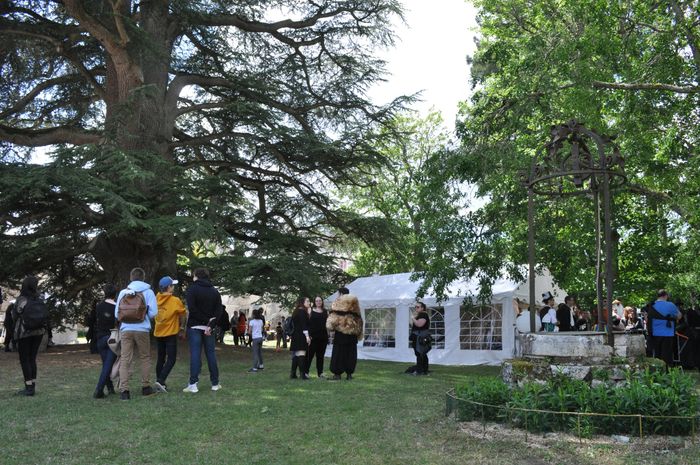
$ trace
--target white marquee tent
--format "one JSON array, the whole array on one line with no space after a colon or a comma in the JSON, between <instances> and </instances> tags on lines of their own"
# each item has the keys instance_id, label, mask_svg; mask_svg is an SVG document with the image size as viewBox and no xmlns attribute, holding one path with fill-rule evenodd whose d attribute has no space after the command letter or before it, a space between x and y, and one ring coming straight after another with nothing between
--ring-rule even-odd
<instances>
[{"instance_id":1,"label":"white marquee tent","mask_svg":"<svg viewBox=\"0 0 700 465\"><path fill-rule=\"evenodd\" d=\"M515 318L517 314L517 305L529 302L529 286L527 281L520 283L505 279L498 279L493 286L493 295L489 304L476 306L464 305L464 297L478 294L479 289L477 280L453 283L450 287L449 299L440 303L428 294L422 300L430 309L432 335L435 342L429 356L431 364L456 365L475 365L484 364L495 365L513 356ZM348 285L350 292L359 298L365 324L364 340L358 343L358 358L363 359L410 362L416 361L413 351L409 346L409 314L416 302L416 292L422 282L410 280L411 273L397 274L359 278ZM535 277L537 298L547 291L551 291L558 303L563 301L565 294L553 281L549 272L545 271ZM329 345L327 356L332 352Z\"/></svg>"}]
</instances>

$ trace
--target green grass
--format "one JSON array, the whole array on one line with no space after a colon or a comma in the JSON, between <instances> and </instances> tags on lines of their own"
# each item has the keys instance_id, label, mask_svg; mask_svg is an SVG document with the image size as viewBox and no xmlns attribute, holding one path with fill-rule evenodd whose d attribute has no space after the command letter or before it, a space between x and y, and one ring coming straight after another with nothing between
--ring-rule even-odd
<instances>
[{"instance_id":1,"label":"green grass","mask_svg":"<svg viewBox=\"0 0 700 465\"><path fill-rule=\"evenodd\" d=\"M637 447L554 442L550 447L535 447L516 434L510 439L472 437L461 432L456 420L445 417L445 392L469 378L498 375L497 367L434 367L431 377L412 377L401 374L407 364L360 361L354 381L329 382L315 379L305 382L289 379L289 354L265 350L265 371L255 374L245 373L251 362L250 350L223 346L217 348L223 391L211 392L205 362L199 392L194 395L180 392L187 382L188 358L184 345L180 347L179 360L168 381L172 393L143 398L134 390L131 402L121 402L114 395L100 401L91 398L99 369L99 356L87 354L83 347L57 348L39 357L39 377L36 398L23 398L12 395L22 386L17 354L0 353L0 392L3 426L0 430L0 464L309 464L516 464L609 464L656 463L683 464L700 463L700 447L694 446L659 454ZM138 386L138 368L131 385Z\"/></svg>"}]
</instances>

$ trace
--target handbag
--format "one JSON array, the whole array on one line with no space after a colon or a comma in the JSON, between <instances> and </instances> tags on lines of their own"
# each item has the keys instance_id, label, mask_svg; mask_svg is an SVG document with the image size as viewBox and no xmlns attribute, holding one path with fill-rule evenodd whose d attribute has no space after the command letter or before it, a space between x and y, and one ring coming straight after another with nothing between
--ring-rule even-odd
<instances>
[{"instance_id":1,"label":"handbag","mask_svg":"<svg viewBox=\"0 0 700 465\"><path fill-rule=\"evenodd\" d=\"M118 356L120 355L121 345L121 336L119 328L114 328L110 330L110 335L107 343L110 349Z\"/></svg>"}]
</instances>

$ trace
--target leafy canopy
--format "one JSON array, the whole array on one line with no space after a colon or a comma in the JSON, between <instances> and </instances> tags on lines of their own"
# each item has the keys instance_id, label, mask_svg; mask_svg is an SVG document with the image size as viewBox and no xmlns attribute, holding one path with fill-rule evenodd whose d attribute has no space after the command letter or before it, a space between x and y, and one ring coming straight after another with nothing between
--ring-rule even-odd
<instances>
[{"instance_id":1,"label":"leafy canopy","mask_svg":"<svg viewBox=\"0 0 700 465\"><path fill-rule=\"evenodd\" d=\"M407 99L400 99L385 107L375 107L365 97L366 90L382 76L384 64L372 55L375 48L392 44L390 21L402 14L395 0L256 1L153 1L11 0L0 4L0 235L1 282L13 282L27 273L41 273L68 306L92 299L96 284L111 280L123 286L133 265L144 267L150 280L178 271L178 266L208 265L213 268L215 281L231 292L285 295L322 289L338 278L331 251L340 233L366 233L363 219L343 214L327 192L363 174L383 158L374 148L380 128ZM212 243L215 256L195 254L194 243ZM38 165L30 156L36 147L43 147L47 162Z\"/></svg>"}]
</instances>

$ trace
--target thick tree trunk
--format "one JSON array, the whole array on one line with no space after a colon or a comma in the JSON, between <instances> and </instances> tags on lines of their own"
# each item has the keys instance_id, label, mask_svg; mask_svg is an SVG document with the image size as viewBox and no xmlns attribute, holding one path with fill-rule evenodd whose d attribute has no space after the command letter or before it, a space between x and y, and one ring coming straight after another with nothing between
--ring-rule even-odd
<instances>
[{"instance_id":1,"label":"thick tree trunk","mask_svg":"<svg viewBox=\"0 0 700 465\"><path fill-rule=\"evenodd\" d=\"M168 145L173 133L172 124L167 124L165 102L172 45L169 35L168 2L155 0L141 3L139 24L142 35L136 40L130 40L124 46L127 53L112 54L106 48L106 119L107 143L112 149L127 153L139 151L141 160L144 152L153 157L155 163L137 168L141 170L158 170L155 175L156 182L144 181L136 184L147 203L142 205L148 209L159 210L155 216L175 216L176 211L164 211L160 201L160 186L168 185L171 181L167 172L161 169L163 160L173 162ZM176 272L176 239L170 235L138 229L115 235L102 234L94 243L92 253L105 271L107 279L121 287L128 283L131 269L135 267L144 268L148 282L155 286L160 278L167 274L173 276ZM129 30L120 30L117 23L109 27L115 35L128 38ZM129 1L122 4L122 14L127 18L130 14Z\"/></svg>"},{"instance_id":2,"label":"thick tree trunk","mask_svg":"<svg viewBox=\"0 0 700 465\"><path fill-rule=\"evenodd\" d=\"M146 279L155 289L160 278L166 275L175 276L176 272L176 252L166 244L150 243L138 237L108 237L103 235L98 238L92 250L92 254L105 271L107 281L115 283L118 288L125 287L130 281L129 276L132 269L136 267L142 268L146 273Z\"/></svg>"}]
</instances>

